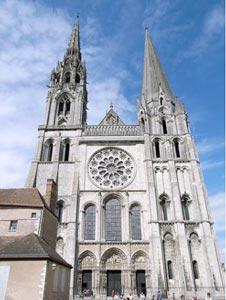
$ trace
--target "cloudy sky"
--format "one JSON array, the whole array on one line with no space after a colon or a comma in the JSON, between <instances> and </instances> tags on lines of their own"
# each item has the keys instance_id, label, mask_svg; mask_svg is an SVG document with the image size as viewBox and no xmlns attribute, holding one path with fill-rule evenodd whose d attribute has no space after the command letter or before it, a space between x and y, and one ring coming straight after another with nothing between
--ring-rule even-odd
<instances>
[{"instance_id":1,"label":"cloudy sky","mask_svg":"<svg viewBox=\"0 0 226 300\"><path fill-rule=\"evenodd\" d=\"M77 14L80 13L80 30L82 54L87 66L89 99L88 124L100 123L111 101L125 123L136 123L136 97L141 95L144 37L144 27L148 27L162 64L174 93L187 108L191 127L198 149L216 228L222 253L225 251L224 238L225 227L224 220L224 82L224 0L173 0L144 0L140 1L134 0L63 0L26 0L0 0L0 99L1 103L0 116L1 120L0 127L2 137L0 143L0 188L23 187L34 155L37 138L37 127L43 122L47 89L51 71L56 65L58 60L62 60Z\"/></svg>"}]
</instances>

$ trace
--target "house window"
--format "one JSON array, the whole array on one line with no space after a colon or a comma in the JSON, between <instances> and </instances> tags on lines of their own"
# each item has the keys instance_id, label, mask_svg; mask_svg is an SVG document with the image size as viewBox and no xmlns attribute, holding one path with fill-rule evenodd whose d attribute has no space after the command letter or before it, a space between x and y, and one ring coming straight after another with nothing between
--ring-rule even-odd
<instances>
[{"instance_id":1,"label":"house window","mask_svg":"<svg viewBox=\"0 0 226 300\"><path fill-rule=\"evenodd\" d=\"M18 221L17 220L14 220L10 221L9 231L16 231L17 229L17 225Z\"/></svg>"},{"instance_id":2,"label":"house window","mask_svg":"<svg viewBox=\"0 0 226 300\"><path fill-rule=\"evenodd\" d=\"M32 212L31 214L31 218L36 218L36 212Z\"/></svg>"}]
</instances>

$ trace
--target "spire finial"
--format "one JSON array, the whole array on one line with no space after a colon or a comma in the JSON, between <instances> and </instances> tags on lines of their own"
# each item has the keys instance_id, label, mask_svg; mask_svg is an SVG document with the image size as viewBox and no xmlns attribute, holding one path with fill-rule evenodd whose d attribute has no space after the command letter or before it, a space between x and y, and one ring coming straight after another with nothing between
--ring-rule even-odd
<instances>
[{"instance_id":1,"label":"spire finial","mask_svg":"<svg viewBox=\"0 0 226 300\"><path fill-rule=\"evenodd\" d=\"M110 105L110 109L113 109L113 105L111 100Z\"/></svg>"}]
</instances>

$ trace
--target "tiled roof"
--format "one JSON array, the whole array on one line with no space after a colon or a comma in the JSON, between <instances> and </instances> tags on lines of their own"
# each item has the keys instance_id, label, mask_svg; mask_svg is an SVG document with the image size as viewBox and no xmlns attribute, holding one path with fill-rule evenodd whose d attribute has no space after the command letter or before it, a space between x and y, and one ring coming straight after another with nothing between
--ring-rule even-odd
<instances>
[{"instance_id":1,"label":"tiled roof","mask_svg":"<svg viewBox=\"0 0 226 300\"><path fill-rule=\"evenodd\" d=\"M0 206L15 206L34 207L41 207L46 206L45 200L36 188L19 188L17 189L0 189Z\"/></svg>"},{"instance_id":2,"label":"tiled roof","mask_svg":"<svg viewBox=\"0 0 226 300\"><path fill-rule=\"evenodd\" d=\"M30 259L44 259L53 261L63 265L67 267L72 268L58 253L41 238L32 232L30 235L19 237L8 237L0 238L0 260L6 260L13 259L11 260Z\"/></svg>"}]
</instances>

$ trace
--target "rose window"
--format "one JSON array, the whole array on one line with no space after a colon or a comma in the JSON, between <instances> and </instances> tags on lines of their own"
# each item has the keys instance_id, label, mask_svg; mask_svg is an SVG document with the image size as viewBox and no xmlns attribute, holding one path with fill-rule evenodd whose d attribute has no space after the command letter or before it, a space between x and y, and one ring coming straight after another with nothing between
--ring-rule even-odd
<instances>
[{"instance_id":1,"label":"rose window","mask_svg":"<svg viewBox=\"0 0 226 300\"><path fill-rule=\"evenodd\" d=\"M119 189L129 184L133 180L135 173L135 168L134 163L130 155L124 151L120 149L114 148L109 148L99 151L92 156L89 162L88 167L88 172L91 179L96 185L102 188L107 189Z\"/></svg>"}]
</instances>

